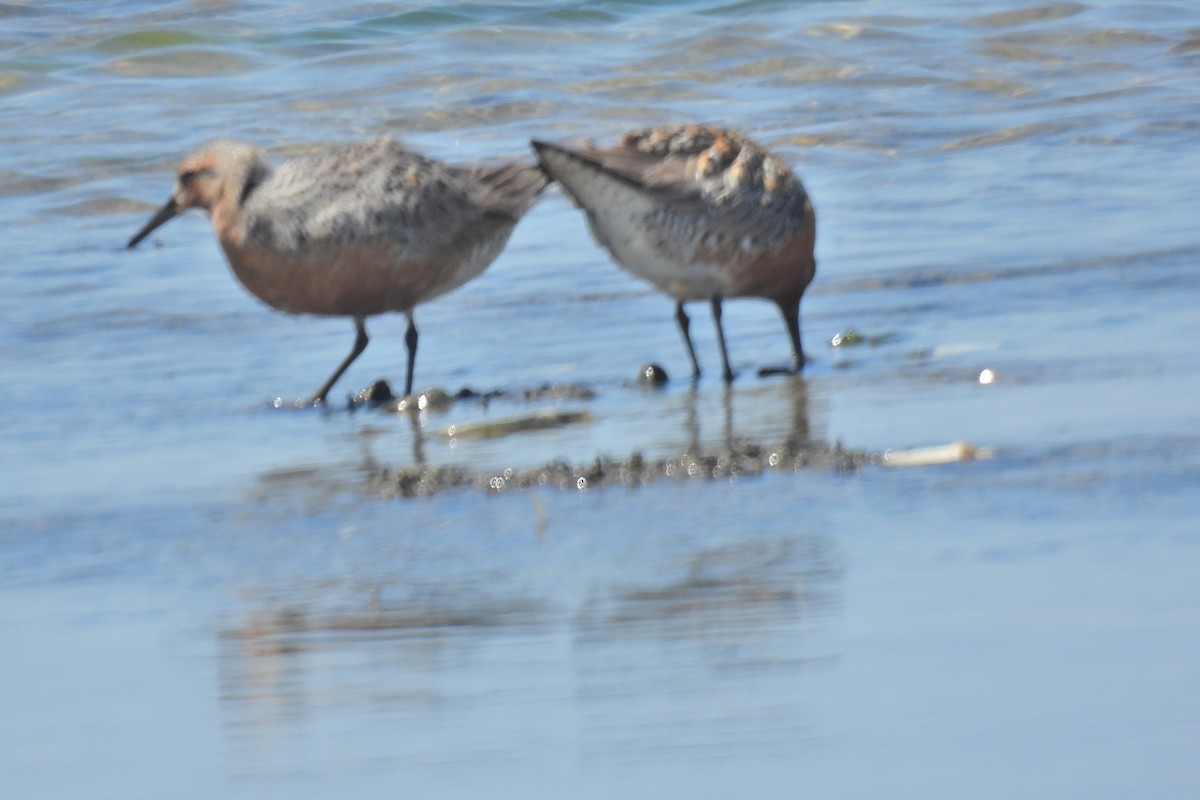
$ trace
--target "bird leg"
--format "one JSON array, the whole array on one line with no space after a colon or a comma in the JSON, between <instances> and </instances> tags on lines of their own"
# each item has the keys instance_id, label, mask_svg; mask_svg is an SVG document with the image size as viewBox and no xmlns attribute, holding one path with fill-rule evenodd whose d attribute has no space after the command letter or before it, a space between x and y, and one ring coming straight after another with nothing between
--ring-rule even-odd
<instances>
[{"instance_id":1,"label":"bird leg","mask_svg":"<svg viewBox=\"0 0 1200 800\"><path fill-rule=\"evenodd\" d=\"M722 323L722 300L720 296L714 296L711 301L712 314L716 331L719 348L723 366L723 375L726 383L732 383L734 374L730 367Z\"/></svg>"},{"instance_id":2,"label":"bird leg","mask_svg":"<svg viewBox=\"0 0 1200 800\"><path fill-rule=\"evenodd\" d=\"M328 379L317 391L310 400L311 405L320 405L325 403L328 392L353 362L365 349L369 341L365 326L365 320L361 317L355 317L356 337L352 350Z\"/></svg>"},{"instance_id":3,"label":"bird leg","mask_svg":"<svg viewBox=\"0 0 1200 800\"><path fill-rule=\"evenodd\" d=\"M414 371L418 340L418 331L415 324L411 310L408 314L408 326L406 331L405 340L407 351L407 367L404 397L410 396L412 392Z\"/></svg>"},{"instance_id":4,"label":"bird leg","mask_svg":"<svg viewBox=\"0 0 1200 800\"><path fill-rule=\"evenodd\" d=\"M794 370L798 372L802 370L806 362L801 342L799 323L799 300L793 303L781 302L779 306L783 316L792 348L792 365Z\"/></svg>"},{"instance_id":5,"label":"bird leg","mask_svg":"<svg viewBox=\"0 0 1200 800\"><path fill-rule=\"evenodd\" d=\"M788 365L763 367L758 371L759 376L766 376L780 374L797 374L801 372L806 364L806 360L801 343L799 321L799 301L777 300L777 305L783 317L792 349L792 356Z\"/></svg>"},{"instance_id":6,"label":"bird leg","mask_svg":"<svg viewBox=\"0 0 1200 800\"><path fill-rule=\"evenodd\" d=\"M701 370L695 353L693 344L689 333L690 321L684 309L683 300L678 300L676 306L676 311L675 318L685 343L688 354L692 364L694 378L698 378L701 374Z\"/></svg>"}]
</instances>

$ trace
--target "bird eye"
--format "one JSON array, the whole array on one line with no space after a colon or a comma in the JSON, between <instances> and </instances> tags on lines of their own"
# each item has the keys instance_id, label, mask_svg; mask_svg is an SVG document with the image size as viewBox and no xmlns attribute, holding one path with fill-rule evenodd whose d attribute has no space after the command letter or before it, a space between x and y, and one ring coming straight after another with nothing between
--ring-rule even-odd
<instances>
[{"instance_id":1,"label":"bird eye","mask_svg":"<svg viewBox=\"0 0 1200 800\"><path fill-rule=\"evenodd\" d=\"M185 188L188 188L192 184L200 172L197 170L186 170L180 173L179 180L180 184Z\"/></svg>"}]
</instances>

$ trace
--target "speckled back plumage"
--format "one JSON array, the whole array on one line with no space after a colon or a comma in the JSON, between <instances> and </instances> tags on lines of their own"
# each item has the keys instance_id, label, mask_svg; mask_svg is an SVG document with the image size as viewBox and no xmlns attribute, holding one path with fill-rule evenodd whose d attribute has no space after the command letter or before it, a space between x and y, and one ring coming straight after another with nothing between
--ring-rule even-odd
<instances>
[{"instance_id":1,"label":"speckled back plumage","mask_svg":"<svg viewBox=\"0 0 1200 800\"><path fill-rule=\"evenodd\" d=\"M801 211L807 197L798 179L786 164L746 137L730 131L694 125L678 128L650 128L629 133L622 138L619 149L650 155L660 160L658 167L668 179L673 170L681 168L685 171L676 180L693 182L701 194L718 208L754 203L762 207L777 206ZM655 169L651 168L646 176L653 182ZM684 161L676 167L672 162L677 160Z\"/></svg>"},{"instance_id":2,"label":"speckled back plumage","mask_svg":"<svg viewBox=\"0 0 1200 800\"><path fill-rule=\"evenodd\" d=\"M286 253L319 244L334 247L385 241L399 259L419 261L452 259L454 255L474 248L514 225L532 204L548 179L533 166L506 164L493 167L464 167L445 164L422 156L389 139L334 146L284 163L251 189L242 206L247 241Z\"/></svg>"}]
</instances>

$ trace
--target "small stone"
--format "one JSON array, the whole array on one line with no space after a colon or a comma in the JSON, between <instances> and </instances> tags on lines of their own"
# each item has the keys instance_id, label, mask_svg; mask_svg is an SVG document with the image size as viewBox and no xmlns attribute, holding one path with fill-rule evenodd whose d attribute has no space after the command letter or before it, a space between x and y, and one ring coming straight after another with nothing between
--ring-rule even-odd
<instances>
[{"instance_id":1,"label":"small stone","mask_svg":"<svg viewBox=\"0 0 1200 800\"><path fill-rule=\"evenodd\" d=\"M443 390L438 388L431 388L419 393L416 397L416 406L419 411L441 411L446 409L453 405L455 398Z\"/></svg>"},{"instance_id":2,"label":"small stone","mask_svg":"<svg viewBox=\"0 0 1200 800\"><path fill-rule=\"evenodd\" d=\"M638 385L654 387L665 385L669 379L666 370L658 364L648 363L643 365L640 369L637 381Z\"/></svg>"},{"instance_id":3,"label":"small stone","mask_svg":"<svg viewBox=\"0 0 1200 800\"><path fill-rule=\"evenodd\" d=\"M353 398L353 404L358 405L362 404L375 405L381 404L396 399L387 381L383 379L379 379L357 393Z\"/></svg>"}]
</instances>

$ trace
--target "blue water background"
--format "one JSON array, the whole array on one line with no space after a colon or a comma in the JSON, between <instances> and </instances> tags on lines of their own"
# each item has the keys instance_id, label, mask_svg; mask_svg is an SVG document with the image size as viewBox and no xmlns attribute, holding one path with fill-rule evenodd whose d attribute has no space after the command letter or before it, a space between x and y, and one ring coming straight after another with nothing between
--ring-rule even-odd
<instances>
[{"instance_id":1,"label":"blue water background","mask_svg":"<svg viewBox=\"0 0 1200 800\"><path fill-rule=\"evenodd\" d=\"M443 3L66 3L0 4L0 224L7 254L0 276L0 584L0 794L6 797L323 797L359 793L583 797L795 795L834 797L1192 796L1198 787L1193 755L1200 744L1198 542L1200 334L1195 175L1200 174L1200 11L1186 3L639 2ZM583 382L599 392L591 403L505 401L409 418L273 409L272 400L310 393L352 343L349 321L286 317L261 307L232 279L201 215L177 219L133 253L122 246L168 193L178 157L214 134L250 138L281 160L315 144L387 134L448 161L527 156L529 137L607 141L639 125L700 120L738 127L781 153L800 173L819 210L818 274L801 311L811 366L800 379L753 376L788 353L778 313L766 302L728 302L724 319L739 380L728 393L714 377L717 351L700 307L693 326L706 378L650 394L626 386L644 360L687 372L669 302L614 266L561 195L546 197L482 278L420 310L419 386L516 390L549 382ZM455 491L410 503L365 491L378 468L424 462L487 469L719 447L732 438L774 443L794 433L875 452L965 439L992 450L991 460L917 470L811 471L620 490ZM589 409L593 423L480 443L446 440L444 426L552 406ZM404 320L372 320L372 344L337 391L402 377ZM881 342L835 351L829 338L852 327Z\"/></svg>"}]
</instances>

